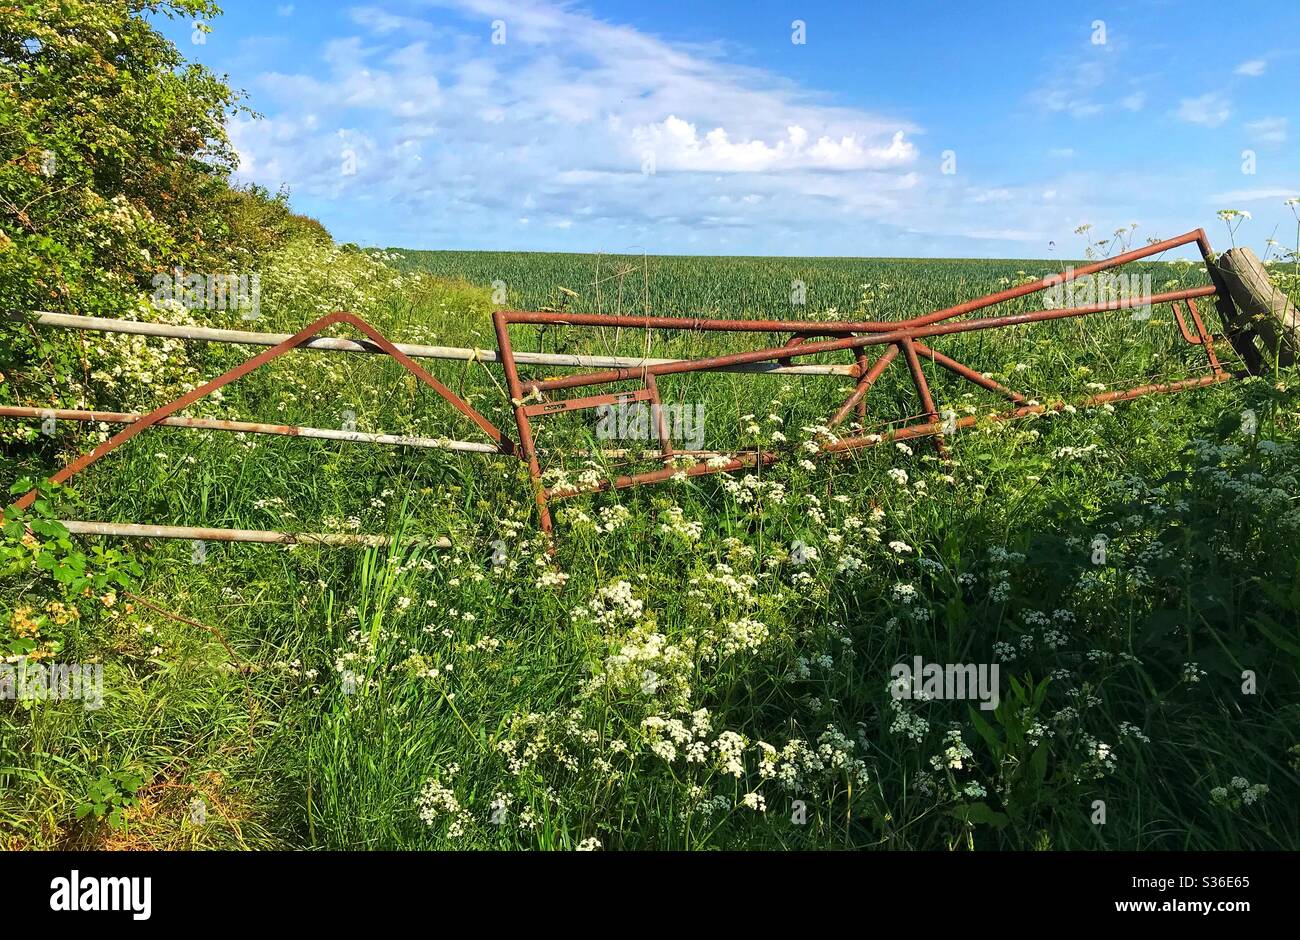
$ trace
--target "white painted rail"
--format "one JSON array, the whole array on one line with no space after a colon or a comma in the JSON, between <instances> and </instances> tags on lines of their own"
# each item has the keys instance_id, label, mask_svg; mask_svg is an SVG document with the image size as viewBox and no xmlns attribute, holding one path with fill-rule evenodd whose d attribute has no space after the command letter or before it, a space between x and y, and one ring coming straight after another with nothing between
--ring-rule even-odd
<instances>
[{"instance_id":1,"label":"white painted rail","mask_svg":"<svg viewBox=\"0 0 1300 940\"><path fill-rule=\"evenodd\" d=\"M293 335L184 325L174 325L38 311L30 316L37 325L90 331L216 342L244 345L275 346ZM518 363L563 368L587 368L592 369L635 368L679 362L685 360L596 355L517 352L514 357ZM851 364L810 364L783 366L772 361L731 366L714 371L794 375L838 375L855 377L855 366ZM417 344L393 343L396 348L412 358L470 361L496 362L500 359L496 350ZM301 344L304 349L357 353L382 353L378 348L367 342L333 337L314 337Z\"/></svg>"},{"instance_id":2,"label":"white painted rail","mask_svg":"<svg viewBox=\"0 0 1300 940\"><path fill-rule=\"evenodd\" d=\"M182 526L59 520L73 534L121 537L180 539L203 541L300 545L351 546L358 547L385 547L391 544L390 536L343 533L291 533L263 530L228 529ZM426 539L414 537L409 541L429 545L436 548L451 548L451 542L448 538Z\"/></svg>"},{"instance_id":3,"label":"white painted rail","mask_svg":"<svg viewBox=\"0 0 1300 940\"><path fill-rule=\"evenodd\" d=\"M493 444L416 436L398 435L217 419L171 416L158 421L158 425L233 432L287 436L316 439L493 454L502 452ZM145 415L104 411L45 408L26 406L0 406L0 417L66 420L93 423L132 424Z\"/></svg>"}]
</instances>

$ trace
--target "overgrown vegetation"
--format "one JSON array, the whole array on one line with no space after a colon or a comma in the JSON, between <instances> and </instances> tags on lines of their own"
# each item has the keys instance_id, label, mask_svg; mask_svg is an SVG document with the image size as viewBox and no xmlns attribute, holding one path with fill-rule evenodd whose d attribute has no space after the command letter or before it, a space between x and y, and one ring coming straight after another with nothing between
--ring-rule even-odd
<instances>
[{"instance_id":1,"label":"overgrown vegetation","mask_svg":"<svg viewBox=\"0 0 1300 940\"><path fill-rule=\"evenodd\" d=\"M1299 397L1289 374L977 429L954 439L948 464L924 441L809 462L845 380L711 373L663 382L671 401L703 405L707 446L788 450L772 469L565 501L553 557L537 533L528 475L514 459L159 427L5 520L0 552L0 660L14 670L71 662L101 666L103 699L0 700L0 847L209 848L1292 848L1300 846L1300 617ZM165 5L63 3L53 10L0 9L4 99L0 291L7 307L237 325L242 315L151 299L151 276L171 268L258 273L261 330L289 331L333 309L351 309L401 341L489 348L494 305L899 319L1059 268L1048 263L863 261L844 259L628 259L621 298L607 257L369 252L339 245L268 192L230 190L221 116L236 100L219 80L183 63L137 14L212 12L198 0ZM21 327L4 333L2 402L144 410L247 358L242 348ZM189 414L468 439L474 429L385 357L309 352L283 358L198 404ZM948 338L941 348L1042 401L1203 370L1203 353L1182 343L1167 310ZM361 550L71 538L59 518L397 534L393 548ZM0 483L15 493L110 434L110 425L4 421ZM916 656L933 663L998 663L1000 704L896 698L890 673ZM588 416L544 423L546 463L572 479L626 469L573 453L600 449ZM502 428L513 427L496 368L472 361L429 366ZM646 339L635 332L518 329L518 348L636 354ZM869 424L917 411L898 369L873 390ZM936 396L962 414L985 415L996 399L934 374ZM697 355L725 348L718 338L656 333L652 355ZM1203 282L1199 264L1150 265L1155 289ZM141 221L115 229L92 211L98 199ZM94 126L78 136L60 129L74 110ZM42 151L58 153L55 176L39 172ZM433 550L420 536L449 536L452 550ZM802 308L791 306L791 281L807 286Z\"/></svg>"}]
</instances>

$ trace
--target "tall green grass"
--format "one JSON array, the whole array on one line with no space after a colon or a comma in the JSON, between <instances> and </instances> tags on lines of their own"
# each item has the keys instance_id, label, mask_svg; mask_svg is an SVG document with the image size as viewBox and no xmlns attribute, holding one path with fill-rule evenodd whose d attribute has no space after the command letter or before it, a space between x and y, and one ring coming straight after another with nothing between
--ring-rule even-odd
<instances>
[{"instance_id":1,"label":"tall green grass","mask_svg":"<svg viewBox=\"0 0 1300 940\"><path fill-rule=\"evenodd\" d=\"M954 466L941 465L928 442L861 452L805 470L793 459L756 477L757 507L717 476L567 502L552 558L537 535L528 479L518 462L468 455L165 429L144 434L78 477L64 516L231 527L396 533L394 547L369 551L209 544L200 564L188 543L143 543L143 596L222 635L153 613L119 606L88 633L83 651L108 665L106 707L89 713L73 702L0 707L0 842L10 847L86 845L355 848L603 848L1297 848L1296 746L1300 746L1296 396L1288 376L977 430L952 440ZM790 315L789 281L805 270L816 315L910 316L998 286L1028 263L752 259L650 259L654 312ZM1196 375L1202 353L1183 345L1166 310L1145 323L1119 315L941 339L937 347L1044 401L1145 378ZM359 429L473 438L471 427L384 358L303 352L250 375L202 413L332 427L353 411ZM589 276L593 258L412 252L403 263L478 283L381 279L359 311L396 339L490 346L490 282L506 280L512 306L541 306ZM776 412L793 448L848 392L848 380L712 374L664 381L667 399L705 404L707 448L771 443ZM935 662L1001 662L1003 709L980 713L965 702L907 703L908 714L928 724L917 740L902 729L887 687L891 665L918 655ZM145 780L124 830L75 820L75 807L103 770L135 769ZM643 352L644 335L517 329L517 349ZM483 365L438 362L433 370L504 428L514 431L505 401ZM595 442L589 415L544 422L540 440L549 464L582 469L566 451ZM900 362L872 393L869 426L918 411ZM262 329L287 329L315 318L321 299L296 286L268 304ZM695 357L757 340L658 333L652 355ZM798 754L800 740L823 761L802 760L791 789L764 774L764 745ZM934 372L940 405L989 411L995 398ZM204 375L230 366L246 351L211 347L190 353ZM730 623L761 622L765 640L721 653ZM621 581L639 607L591 610L601 591ZM940 765L954 724L970 754L959 768ZM1251 804L1231 806L1236 776L1269 789ZM67 451L89 447L95 430L60 428ZM726 731L744 738L739 778L728 764ZM673 530L673 507L703 528L695 541ZM795 541L817 548L820 560L801 567L789 558ZM679 648L625 667L626 649ZM1109 535L1109 563L1091 564L1095 534ZM26 581L4 586L8 610L33 589ZM453 551L427 549L423 536L450 536ZM1194 283L1198 272L1168 267L1161 276ZM740 418L753 414L764 431L747 439ZM1245 409L1258 415L1257 434L1241 433ZM196 797L209 807L201 824L188 811ZM1255 672L1256 692L1242 694L1243 670ZM596 309L585 292L569 309Z\"/></svg>"}]
</instances>

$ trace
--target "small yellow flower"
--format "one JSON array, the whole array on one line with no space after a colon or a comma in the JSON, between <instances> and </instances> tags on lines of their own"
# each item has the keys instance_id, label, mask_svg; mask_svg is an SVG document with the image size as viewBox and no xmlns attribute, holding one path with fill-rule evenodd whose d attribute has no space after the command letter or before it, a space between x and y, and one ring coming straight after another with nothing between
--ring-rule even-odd
<instances>
[{"instance_id":1,"label":"small yellow flower","mask_svg":"<svg viewBox=\"0 0 1300 940\"><path fill-rule=\"evenodd\" d=\"M45 606L45 611L58 626L64 626L79 618L79 611L74 607L55 601L51 601Z\"/></svg>"},{"instance_id":2,"label":"small yellow flower","mask_svg":"<svg viewBox=\"0 0 1300 940\"><path fill-rule=\"evenodd\" d=\"M32 607L24 606L14 610L11 614L10 621L10 630L17 637L40 637L40 622L32 616Z\"/></svg>"}]
</instances>

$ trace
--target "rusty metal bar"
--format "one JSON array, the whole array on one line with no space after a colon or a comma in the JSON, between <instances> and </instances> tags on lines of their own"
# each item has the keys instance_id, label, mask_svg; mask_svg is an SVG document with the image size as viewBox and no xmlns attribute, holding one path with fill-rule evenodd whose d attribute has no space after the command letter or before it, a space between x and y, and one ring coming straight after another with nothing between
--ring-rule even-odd
<instances>
[{"instance_id":1,"label":"rusty metal bar","mask_svg":"<svg viewBox=\"0 0 1300 940\"><path fill-rule=\"evenodd\" d=\"M651 397L647 389L546 402L525 406L525 413L531 417L561 413L573 410L593 409L605 405L621 405L645 400Z\"/></svg>"},{"instance_id":2,"label":"rusty metal bar","mask_svg":"<svg viewBox=\"0 0 1300 940\"><path fill-rule=\"evenodd\" d=\"M656 431L663 458L670 458L674 455L656 379L653 375L646 375L646 391L651 402Z\"/></svg>"},{"instance_id":3,"label":"rusty metal bar","mask_svg":"<svg viewBox=\"0 0 1300 940\"><path fill-rule=\"evenodd\" d=\"M1214 345L1213 336L1207 331L1201 318L1194 299L1188 298L1187 303L1198 333L1199 345L1203 346L1207 354L1207 358L1212 370L1217 373L1222 371L1222 367L1218 358Z\"/></svg>"},{"instance_id":4,"label":"rusty metal bar","mask_svg":"<svg viewBox=\"0 0 1300 940\"><path fill-rule=\"evenodd\" d=\"M916 327L899 328L892 331L816 342L806 342L795 347L784 346L633 369L621 369L567 376L546 380L523 382L522 387L526 392L551 390L642 379L646 374L663 375L715 370L725 365L775 360L785 357L799 357L833 351L900 342L905 339L917 339L1082 316L1095 313L1126 309L1215 294L1214 286L1206 286L1071 308L1044 310Z\"/></svg>"},{"instance_id":5,"label":"rusty metal bar","mask_svg":"<svg viewBox=\"0 0 1300 940\"><path fill-rule=\"evenodd\" d=\"M505 311L510 323L543 323L579 326L621 326L631 328L651 328L696 331L751 332L810 332L818 334L892 331L902 328L922 327L1014 299L1086 276L1195 242L1204 234L1198 230L1140 248L1058 275L1053 275L918 317L899 321L847 321L737 320L635 315L554 313L527 311Z\"/></svg>"},{"instance_id":6,"label":"rusty metal bar","mask_svg":"<svg viewBox=\"0 0 1300 940\"><path fill-rule=\"evenodd\" d=\"M1173 312L1178 326L1184 340L1188 343L1193 345L1197 345L1201 344L1201 339L1190 331L1183 316L1179 302L1172 302L1171 307Z\"/></svg>"},{"instance_id":7,"label":"rusty metal bar","mask_svg":"<svg viewBox=\"0 0 1300 940\"><path fill-rule=\"evenodd\" d=\"M914 345L918 353L954 373L986 389L1003 395L1013 401L1019 403L1025 401L1024 396L985 376L981 373L917 341Z\"/></svg>"},{"instance_id":8,"label":"rusty metal bar","mask_svg":"<svg viewBox=\"0 0 1300 940\"><path fill-rule=\"evenodd\" d=\"M524 401L524 394L515 362L506 319L499 309L492 316L495 334L507 385L507 389L513 407L523 458L527 462L534 486L535 496L539 511L539 523L544 533L549 534L552 529L552 521L547 502L547 492L542 481L542 475L533 437L531 425Z\"/></svg>"},{"instance_id":9,"label":"rusty metal bar","mask_svg":"<svg viewBox=\"0 0 1300 940\"><path fill-rule=\"evenodd\" d=\"M842 423L849 413L855 406L865 403L865 397L873 385L899 352L899 346L895 344L890 346L864 374L856 386L854 391L830 420L827 426L832 428ZM865 414L865 409L861 409L859 414Z\"/></svg>"},{"instance_id":10,"label":"rusty metal bar","mask_svg":"<svg viewBox=\"0 0 1300 940\"><path fill-rule=\"evenodd\" d=\"M853 355L859 376L864 375L869 370L870 360L865 349L858 349L853 351ZM864 394L859 400L856 405L858 416L860 421L865 421L867 413L867 405Z\"/></svg>"},{"instance_id":11,"label":"rusty metal bar","mask_svg":"<svg viewBox=\"0 0 1300 940\"><path fill-rule=\"evenodd\" d=\"M1196 242L1208 274L1216 290L1215 297L1216 308L1228 340L1252 374L1257 374L1263 369L1263 358L1255 345L1253 333L1238 328L1238 314L1225 281L1219 269L1205 231L1201 228L1196 230Z\"/></svg>"},{"instance_id":12,"label":"rusty metal bar","mask_svg":"<svg viewBox=\"0 0 1300 940\"><path fill-rule=\"evenodd\" d=\"M448 450L500 455L501 451L495 446L483 443L417 436L396 435L219 419L171 416L158 421L157 425L230 432L288 436L312 439ZM145 415L104 411L43 408L20 406L0 406L0 417L67 420L92 423L131 424L140 420Z\"/></svg>"},{"instance_id":13,"label":"rusty metal bar","mask_svg":"<svg viewBox=\"0 0 1300 940\"><path fill-rule=\"evenodd\" d=\"M1165 394L1205 387L1238 378L1237 374L1225 371L1196 378L1167 383L1145 385L1126 390L1100 393L1073 403L1073 407L1089 407L1122 401L1126 401L1153 394ZM893 441L944 434L943 422L930 421L876 434L842 439L821 446L822 453L840 453L866 448ZM949 427L958 430L970 428L982 420L997 422L1012 420L1051 411L1063 411L1069 403L1058 402L1047 405L1026 405L1008 411L979 416L969 416L958 419Z\"/></svg>"},{"instance_id":14,"label":"rusty metal bar","mask_svg":"<svg viewBox=\"0 0 1300 940\"><path fill-rule=\"evenodd\" d=\"M936 420L939 415L917 354L914 341L910 338L905 338L901 343L908 367L919 396L926 416ZM941 434L936 439L937 448L943 458L949 456Z\"/></svg>"}]
</instances>

